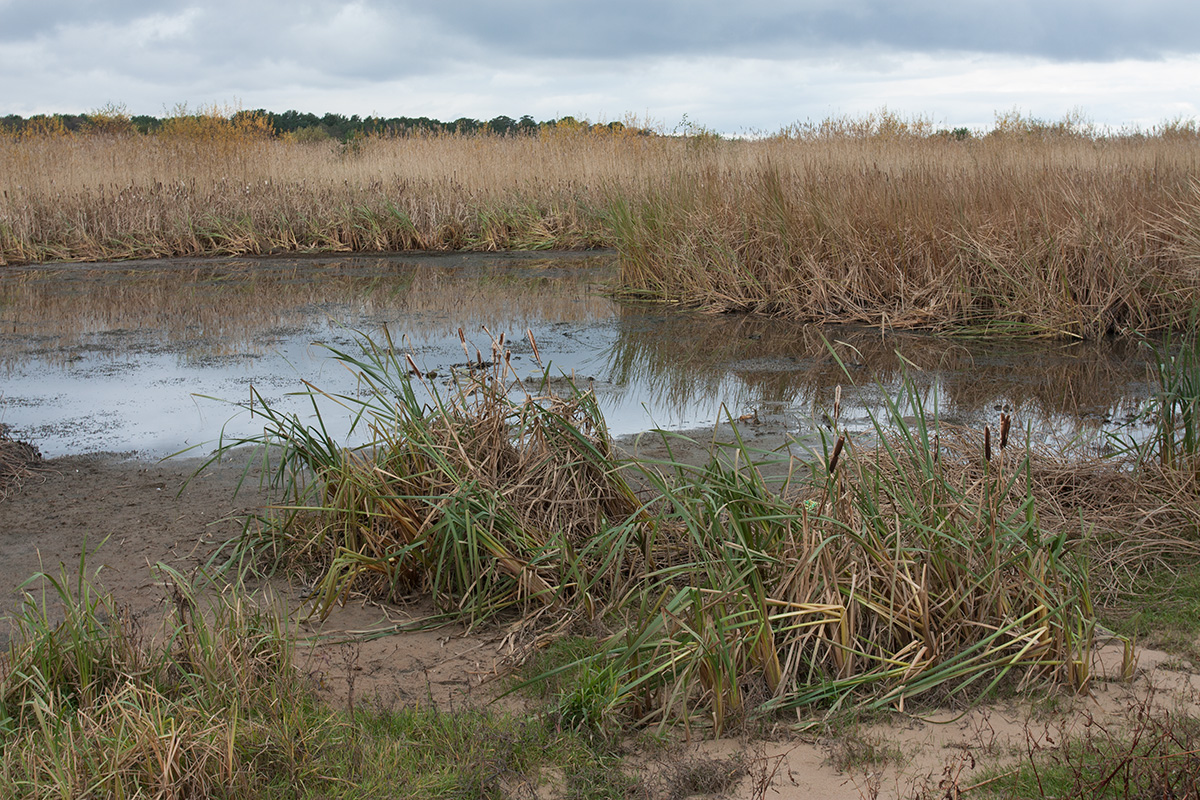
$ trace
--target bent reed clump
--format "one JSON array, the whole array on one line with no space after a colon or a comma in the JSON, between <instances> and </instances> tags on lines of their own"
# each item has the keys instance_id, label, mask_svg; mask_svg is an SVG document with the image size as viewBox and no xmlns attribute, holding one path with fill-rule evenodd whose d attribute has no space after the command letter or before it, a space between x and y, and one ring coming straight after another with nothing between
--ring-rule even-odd
<instances>
[{"instance_id":1,"label":"bent reed clump","mask_svg":"<svg viewBox=\"0 0 1200 800\"><path fill-rule=\"evenodd\" d=\"M858 119L834 119L751 140L725 140L703 129L669 137L630 126L558 125L527 135L421 133L357 137L350 146L273 137L266 121L251 115L198 114L168 119L155 134L116 133L102 125L83 135L50 126L0 138L0 264L214 254L616 247L624 296L721 310L784 314L813 321L1079 337L1182 327L1200 292L1200 174L1195 125L1173 122L1148 132L1101 133L1073 119L1055 125L1004 114L988 134L936 132L926 119L904 120L886 111Z\"/></svg>"},{"instance_id":2,"label":"bent reed clump","mask_svg":"<svg viewBox=\"0 0 1200 800\"><path fill-rule=\"evenodd\" d=\"M984 693L1008 680L1052 680L1081 691L1089 685L1095 621L1087 560L1096 535L1086 502L1065 497L1062 462L1020 443L1013 431L973 434L937 424L913 389L905 407L919 409L915 421L902 419L896 404L876 424L877 445L861 446L839 434L814 461L755 451L739 441L717 447L707 462L629 460L615 452L590 392L558 396L515 379L503 343L493 342L491 364L456 376L445 393L394 347L361 336L361 353L334 353L360 377L364 392L333 398L350 411L369 442L347 450L314 427L254 400L267 425L258 443L281 500L240 541L242 555L290 564L311 576L315 613L354 594L392 600L431 595L441 610L425 624L499 618L518 624L534 647L558 630L603 632L600 651L569 667L584 670L575 694L562 697L564 721L596 726L622 719L640 724L707 721L715 734L757 714L857 706L884 707ZM463 342L471 364L488 363ZM669 450L686 442L664 433ZM534 341L517 345L537 355Z\"/></svg>"}]
</instances>

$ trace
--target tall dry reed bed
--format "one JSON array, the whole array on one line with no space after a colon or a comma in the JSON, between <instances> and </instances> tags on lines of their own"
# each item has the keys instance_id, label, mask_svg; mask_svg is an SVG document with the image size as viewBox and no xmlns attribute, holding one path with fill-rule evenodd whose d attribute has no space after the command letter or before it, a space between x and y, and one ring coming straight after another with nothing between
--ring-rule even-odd
<instances>
[{"instance_id":1,"label":"tall dry reed bed","mask_svg":"<svg viewBox=\"0 0 1200 800\"><path fill-rule=\"evenodd\" d=\"M639 198L615 204L612 227L622 255L622 281L629 295L714 309L791 315L804 320L854 322L903 328L972 329L1086 337L1184 324L1200 290L1200 150L1193 139L1090 140L1070 137L1049 139L1003 135L965 142L931 139L776 141L757 144L754 157L736 165L711 163L693 172L675 174Z\"/></svg>"},{"instance_id":2,"label":"tall dry reed bed","mask_svg":"<svg viewBox=\"0 0 1200 800\"><path fill-rule=\"evenodd\" d=\"M0 138L0 263L204 254L426 249L569 248L611 245L619 249L626 295L726 310L787 314L807 320L1081 336L1176 326L1196 300L1200 254L1199 150L1193 127L1166 127L1152 134L1100 137L1065 129L1002 125L991 135L962 141L906 125L825 126L754 141L723 141L710 135L675 137L561 127L533 136L419 136L305 144L210 120L148 136L48 134Z\"/></svg>"},{"instance_id":3,"label":"tall dry reed bed","mask_svg":"<svg viewBox=\"0 0 1200 800\"><path fill-rule=\"evenodd\" d=\"M629 461L615 453L591 394L544 395L508 371L504 342L493 343L490 365L459 376L446 393L431 384L427 400L415 390L424 380L412 360L363 336L361 353L335 354L359 375L364 392L337 398L370 434L370 443L347 451L317 427L254 402L267 424L260 440L281 500L241 542L245 554L269 555L310 571L318 613L354 592L392 599L432 595L443 611L435 620L521 619L534 630L586 621L588 631L607 631L604 648L575 667L584 671L560 709L565 719L595 724L622 717L646 722L705 719L717 730L753 714L849 705L900 706L931 696L973 694L1006 681L1050 679L1081 690L1089 684L1094 631L1091 581L1194 545L1196 515L1181 512L1169 532L1162 521L1139 529L1144 511L1113 504L1135 498L1136 479L1112 464L1093 461L1074 470L1059 457L1032 449L1010 429L972 433L938 425L910 383L905 404L917 417L904 420L896 403L876 425L875 443L831 437L813 460L795 462L733 442L697 464L673 456L661 462ZM1118 483L1119 493L1097 493L1100 478ZM674 453L690 443L667 436ZM1122 549L1122 538L1139 537L1139 546ZM485 356L467 346L468 357L478 365ZM536 356L536 342L516 343Z\"/></svg>"},{"instance_id":4,"label":"tall dry reed bed","mask_svg":"<svg viewBox=\"0 0 1200 800\"><path fill-rule=\"evenodd\" d=\"M126 137L53 135L0 138L0 175L4 175L0 208L0 264L64 259L83 260L205 254L336 251L580 248L609 242L600 226L604 196L601 186L615 179L629 181L643 168L638 145L619 135L549 133L540 138L429 136L358 140L352 148L273 139L258 132L231 134L219 126L184 133Z\"/></svg>"}]
</instances>

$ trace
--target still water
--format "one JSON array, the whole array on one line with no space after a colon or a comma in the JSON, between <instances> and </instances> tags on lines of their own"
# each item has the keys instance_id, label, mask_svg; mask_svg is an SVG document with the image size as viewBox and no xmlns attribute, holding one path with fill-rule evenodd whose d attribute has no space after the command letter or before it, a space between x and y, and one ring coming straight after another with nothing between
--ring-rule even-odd
<instances>
[{"instance_id":1,"label":"still water","mask_svg":"<svg viewBox=\"0 0 1200 800\"><path fill-rule=\"evenodd\" d=\"M796 325L785 321L617 304L603 293L615 274L612 254L407 255L160 261L0 269L0 423L50 456L102 450L155 458L195 447L194 455L210 451L220 438L260 433L262 420L237 407L256 391L275 407L316 421L304 380L331 394L355 393L358 381L330 354L330 348L354 352L358 330L381 340L385 325L398 349L411 354L421 369L445 375L465 360L458 329L487 357L492 336L505 335L519 376L539 374L526 335L531 330L551 374L574 376L577 386L594 389L611 430L618 437L652 429L701 430L730 417L750 415L800 436L812 433L842 385L842 420L851 430L869 428L869 414L881 414L887 395L896 396L905 373L944 421L981 426L1009 408L1018 424L1038 437L1092 437L1133 417L1147 397L1145 352L1134 343L999 343ZM322 399L321 418L335 435L345 434L350 414Z\"/></svg>"}]
</instances>

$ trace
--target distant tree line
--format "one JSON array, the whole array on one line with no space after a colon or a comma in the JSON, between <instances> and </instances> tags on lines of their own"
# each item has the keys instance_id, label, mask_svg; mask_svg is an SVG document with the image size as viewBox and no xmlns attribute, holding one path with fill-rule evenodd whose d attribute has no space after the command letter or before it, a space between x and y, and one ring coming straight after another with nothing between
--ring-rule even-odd
<instances>
[{"instance_id":1,"label":"distant tree line","mask_svg":"<svg viewBox=\"0 0 1200 800\"><path fill-rule=\"evenodd\" d=\"M529 135L545 128L567 127L586 130L599 129L622 131L627 127L621 122L593 124L570 117L538 122L529 114L516 119L502 115L486 121L463 117L447 122L428 117L378 117L327 113L322 116L293 110L277 113L258 109L236 111L228 117L230 122L255 119L267 121L267 129L280 137L286 136L302 140L336 139L344 142L358 137L370 135L407 135L417 133L448 133L471 134L487 132L500 135ZM26 118L16 114L0 117L0 131L15 134L39 132L68 132L155 133L176 116L127 115L120 110L107 110L81 114L36 115Z\"/></svg>"}]
</instances>

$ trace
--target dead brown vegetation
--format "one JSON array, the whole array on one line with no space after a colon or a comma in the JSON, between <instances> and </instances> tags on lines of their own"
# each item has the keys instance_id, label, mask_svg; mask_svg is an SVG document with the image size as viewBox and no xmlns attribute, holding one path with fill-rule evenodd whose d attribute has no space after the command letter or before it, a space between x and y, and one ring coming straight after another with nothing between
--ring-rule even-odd
<instances>
[{"instance_id":1,"label":"dead brown vegetation","mask_svg":"<svg viewBox=\"0 0 1200 800\"><path fill-rule=\"evenodd\" d=\"M1196 182L1200 160L1192 141L999 136L963 142L923 138L807 140L780 139L754 144L752 157L736 165L715 159L688 173L678 173L621 208L614 218L624 283L631 295L715 309L790 315L806 321L842 321L901 328L963 328L1090 338L1106 334L1184 324L1200 290L1200 191Z\"/></svg>"},{"instance_id":2,"label":"dead brown vegetation","mask_svg":"<svg viewBox=\"0 0 1200 800\"><path fill-rule=\"evenodd\" d=\"M716 309L784 314L811 321L861 322L894 327L961 328L1083 337L1177 326L1200 295L1200 153L1194 126L1166 126L1148 133L1104 135L1076 126L1039 126L1004 118L990 135L961 139L887 116L794 129L764 139L727 141L703 131L684 136L649 136L623 129L548 128L536 136L436 135L361 138L347 144L274 139L261 130L192 122L142 136L42 134L0 137L0 263L213 254L343 251L618 247L627 295Z\"/></svg>"},{"instance_id":3,"label":"dead brown vegetation","mask_svg":"<svg viewBox=\"0 0 1200 800\"><path fill-rule=\"evenodd\" d=\"M25 442L13 440L9 435L7 426L0 424L0 501L4 500L10 492L18 488L22 482L31 475L42 460L41 455L36 448Z\"/></svg>"}]
</instances>

